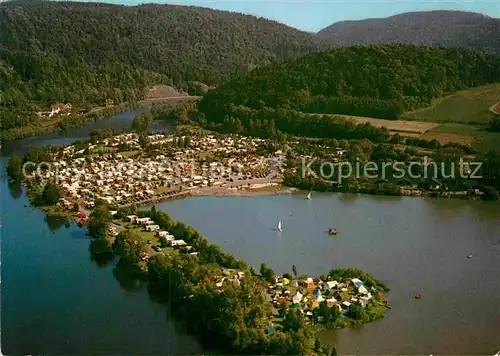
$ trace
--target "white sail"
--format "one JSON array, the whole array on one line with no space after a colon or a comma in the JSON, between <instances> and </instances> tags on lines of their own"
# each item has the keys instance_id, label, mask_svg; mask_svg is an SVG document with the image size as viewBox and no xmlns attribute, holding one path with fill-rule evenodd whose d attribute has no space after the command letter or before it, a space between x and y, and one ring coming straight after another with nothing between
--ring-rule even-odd
<instances>
[{"instance_id":1,"label":"white sail","mask_svg":"<svg viewBox=\"0 0 500 356\"><path fill-rule=\"evenodd\" d=\"M307 195L307 199L310 200L311 200L311 193L310 191Z\"/></svg>"},{"instance_id":2,"label":"white sail","mask_svg":"<svg viewBox=\"0 0 500 356\"><path fill-rule=\"evenodd\" d=\"M279 231L282 231L282 226L281 221L279 221L277 226L277 230Z\"/></svg>"}]
</instances>

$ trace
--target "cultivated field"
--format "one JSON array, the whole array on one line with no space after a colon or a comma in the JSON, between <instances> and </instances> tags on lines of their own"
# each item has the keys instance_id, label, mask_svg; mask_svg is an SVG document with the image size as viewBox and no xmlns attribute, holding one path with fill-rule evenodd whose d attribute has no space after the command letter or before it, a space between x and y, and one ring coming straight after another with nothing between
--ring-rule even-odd
<instances>
[{"instance_id":1,"label":"cultivated field","mask_svg":"<svg viewBox=\"0 0 500 356\"><path fill-rule=\"evenodd\" d=\"M442 144L453 142L472 146L476 140L476 138L481 132L478 128L470 125L456 124L453 123L449 124L442 124L427 132L422 136L423 139L430 140L435 139Z\"/></svg>"},{"instance_id":2,"label":"cultivated field","mask_svg":"<svg viewBox=\"0 0 500 356\"><path fill-rule=\"evenodd\" d=\"M500 133L486 131L484 127L480 126L450 123L452 124L442 124L427 132L421 138L429 140L435 139L442 144L444 144L452 142L469 145L479 151L485 152L492 150L500 150Z\"/></svg>"},{"instance_id":3,"label":"cultivated field","mask_svg":"<svg viewBox=\"0 0 500 356\"><path fill-rule=\"evenodd\" d=\"M354 121L359 124L368 123L376 127L385 127L389 130L392 135L397 133L404 136L413 136L418 137L422 135L428 131L440 125L439 123L429 122L410 121L400 120L387 120L371 118L351 116L339 115L343 117Z\"/></svg>"},{"instance_id":4,"label":"cultivated field","mask_svg":"<svg viewBox=\"0 0 500 356\"><path fill-rule=\"evenodd\" d=\"M479 151L500 150L500 133L491 132L487 131L488 123L496 113L500 115L500 83L473 88L458 92L446 97L435 100L432 106L403 114L401 120L387 120L363 117L330 114L333 116L351 120L359 124L368 123L376 127L386 127L392 135L396 134L409 137L418 137L428 140L435 139L442 144L454 142L465 145L469 145Z\"/></svg>"},{"instance_id":5,"label":"cultivated field","mask_svg":"<svg viewBox=\"0 0 500 356\"><path fill-rule=\"evenodd\" d=\"M470 146L479 151L500 150L500 133L488 132L485 126L454 123L444 123L397 120L384 120L380 119L339 115L334 115L352 120L359 124L364 123L368 123L376 127L385 127L389 130L391 134L397 134L408 137L419 137L423 139L430 140L435 139L442 144L452 143L457 143Z\"/></svg>"},{"instance_id":6,"label":"cultivated field","mask_svg":"<svg viewBox=\"0 0 500 356\"><path fill-rule=\"evenodd\" d=\"M490 109L500 100L500 84L492 84L457 92L446 97L434 100L432 106L411 112L405 113L402 117L403 119L420 121L464 123L475 124L487 124L492 117Z\"/></svg>"}]
</instances>

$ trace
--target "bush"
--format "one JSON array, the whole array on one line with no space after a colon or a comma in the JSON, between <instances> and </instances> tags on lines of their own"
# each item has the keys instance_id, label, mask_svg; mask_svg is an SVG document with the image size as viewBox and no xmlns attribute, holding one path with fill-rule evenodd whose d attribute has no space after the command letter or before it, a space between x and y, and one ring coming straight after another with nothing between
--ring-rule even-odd
<instances>
[{"instance_id":1,"label":"bush","mask_svg":"<svg viewBox=\"0 0 500 356\"><path fill-rule=\"evenodd\" d=\"M48 182L45 186L41 197L42 201L43 204L48 205L54 205L57 203L61 196L61 192L59 187L54 183L50 182Z\"/></svg>"}]
</instances>

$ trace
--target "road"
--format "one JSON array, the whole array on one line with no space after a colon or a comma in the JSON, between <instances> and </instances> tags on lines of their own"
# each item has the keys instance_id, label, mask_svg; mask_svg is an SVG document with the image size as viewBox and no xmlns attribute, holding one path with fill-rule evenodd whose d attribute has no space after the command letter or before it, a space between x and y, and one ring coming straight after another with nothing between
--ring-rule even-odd
<instances>
[{"instance_id":1,"label":"road","mask_svg":"<svg viewBox=\"0 0 500 356\"><path fill-rule=\"evenodd\" d=\"M142 100L138 102L138 103L142 105L145 104L150 104L156 102L168 101L175 100L197 100L201 98L200 96L193 96L185 95L183 96L175 96L165 97L146 99Z\"/></svg>"}]
</instances>

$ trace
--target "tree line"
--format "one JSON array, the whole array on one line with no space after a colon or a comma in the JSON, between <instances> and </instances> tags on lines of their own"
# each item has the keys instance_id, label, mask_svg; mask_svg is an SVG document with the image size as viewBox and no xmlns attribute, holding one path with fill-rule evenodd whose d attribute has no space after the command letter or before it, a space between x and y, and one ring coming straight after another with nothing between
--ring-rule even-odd
<instances>
[{"instance_id":1,"label":"tree line","mask_svg":"<svg viewBox=\"0 0 500 356\"><path fill-rule=\"evenodd\" d=\"M309 54L294 60L286 61L254 70L248 74L230 81L207 93L200 102L199 108L209 120L215 120L223 115L230 105L243 105L253 109L259 109L263 107L291 109L307 112L358 115L389 119L396 119L403 111L415 109L429 104L433 99L458 90L500 81L500 57L464 49L455 48L451 49L395 44L397 45L372 45L340 48L327 51Z\"/></svg>"},{"instance_id":2,"label":"tree line","mask_svg":"<svg viewBox=\"0 0 500 356\"><path fill-rule=\"evenodd\" d=\"M498 18L489 17L479 13L446 10L440 11L409 12L385 18L354 21L337 22L319 31L317 35L321 37L330 39L335 46L348 46L364 44L375 44L402 43L418 45L449 47L463 47L493 53L500 54L500 22Z\"/></svg>"},{"instance_id":3,"label":"tree line","mask_svg":"<svg viewBox=\"0 0 500 356\"><path fill-rule=\"evenodd\" d=\"M254 109L242 106L231 106L223 111L224 115L221 121L217 116L215 120L205 120L204 115L200 122L209 129L227 133L235 133L266 138L275 138L281 141L286 140L288 136L296 136L339 139L367 139L374 142L386 141L389 137L389 131L385 128L377 128L367 123L363 124L358 124L341 116L329 115L305 114L295 110L281 108L277 109L268 108Z\"/></svg>"},{"instance_id":4,"label":"tree line","mask_svg":"<svg viewBox=\"0 0 500 356\"><path fill-rule=\"evenodd\" d=\"M34 111L48 108L55 102L69 102L84 109L102 105L106 99L111 99L116 103L137 101L143 99L147 87L156 84L172 85L195 94L203 93L211 86L220 84L255 67L294 57L326 47L326 43L309 34L263 18L197 7L150 4L128 6L94 3L36 1L8 1L0 5L0 119L2 131L36 122Z\"/></svg>"}]
</instances>

